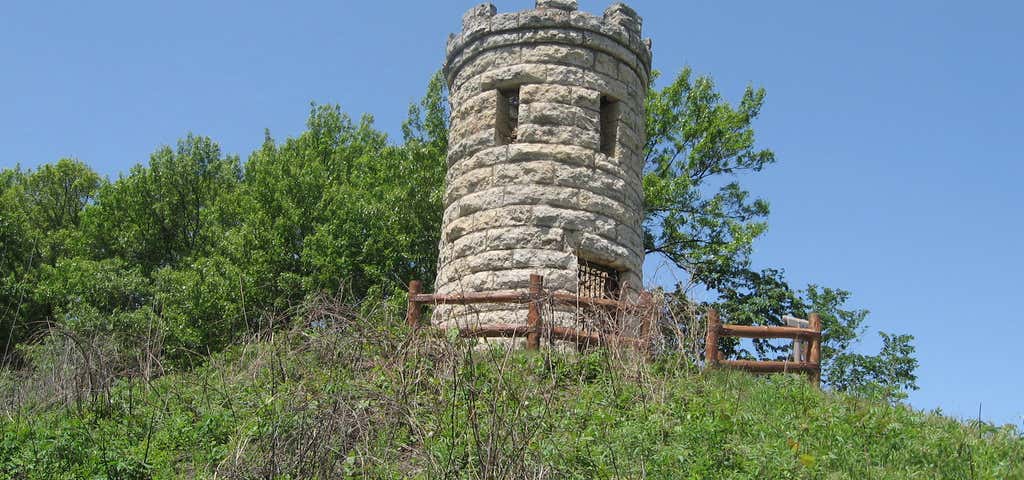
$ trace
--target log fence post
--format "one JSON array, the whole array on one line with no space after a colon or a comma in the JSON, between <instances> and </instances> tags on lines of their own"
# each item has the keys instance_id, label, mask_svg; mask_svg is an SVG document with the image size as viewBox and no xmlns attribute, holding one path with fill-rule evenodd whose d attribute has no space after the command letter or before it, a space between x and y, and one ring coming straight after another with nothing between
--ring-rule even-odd
<instances>
[{"instance_id":1,"label":"log fence post","mask_svg":"<svg viewBox=\"0 0 1024 480\"><path fill-rule=\"evenodd\" d=\"M415 301L415 297L421 293L422 289L422 282L418 280L413 280L409 282L408 291L408 299L406 320L409 327L415 329L419 328L422 312L422 307L420 303Z\"/></svg>"},{"instance_id":2,"label":"log fence post","mask_svg":"<svg viewBox=\"0 0 1024 480\"><path fill-rule=\"evenodd\" d=\"M538 350L540 345L540 338L542 322L541 317L541 300L543 285L543 277L535 274L531 274L529 280L529 307L527 321L528 328L526 350Z\"/></svg>"},{"instance_id":3,"label":"log fence post","mask_svg":"<svg viewBox=\"0 0 1024 480\"><path fill-rule=\"evenodd\" d=\"M707 329L705 351L705 363L706 367L716 366L719 362L719 353L718 346L720 331L720 327L721 323L717 312L713 307L707 310Z\"/></svg>"},{"instance_id":4,"label":"log fence post","mask_svg":"<svg viewBox=\"0 0 1024 480\"><path fill-rule=\"evenodd\" d=\"M811 374L811 381L820 388L821 372L820 368L821 360L821 336L822 328L820 316L816 313L811 313L808 318L809 322L809 328L820 334L810 341L810 347L808 355L808 362L817 365L818 369Z\"/></svg>"}]
</instances>

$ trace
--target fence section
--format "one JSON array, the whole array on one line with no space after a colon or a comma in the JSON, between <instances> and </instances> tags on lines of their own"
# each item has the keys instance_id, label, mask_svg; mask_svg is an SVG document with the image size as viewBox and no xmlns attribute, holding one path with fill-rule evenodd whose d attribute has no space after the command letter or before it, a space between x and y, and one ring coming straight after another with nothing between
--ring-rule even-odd
<instances>
[{"instance_id":1,"label":"fence section","mask_svg":"<svg viewBox=\"0 0 1024 480\"><path fill-rule=\"evenodd\" d=\"M543 287L543 276L530 274L528 290L469 293L449 295L422 293L422 282L415 280L409 283L406 322L413 329L423 326L423 310L425 306L487 304L499 303L528 304L527 324L486 324L460 327L460 336L466 338L526 338L526 349L538 350L542 337L587 346L606 346L610 344L624 345L649 351L651 338L650 333L657 311L652 295L647 292L641 292L638 301L632 302L602 298L585 297L565 292L546 292ZM553 325L545 327L542 316L542 308L545 303L560 305L613 309L620 312L635 311L640 312L639 335L634 337L616 333L598 332Z\"/></svg>"},{"instance_id":2,"label":"fence section","mask_svg":"<svg viewBox=\"0 0 1024 480\"><path fill-rule=\"evenodd\" d=\"M782 326L747 326L722 324L716 310L710 308L707 313L707 333L705 345L705 363L707 367L721 366L740 369L758 373L770 373L793 372L807 374L811 382L820 386L821 324L818 314L810 314L808 320L809 328ZM796 342L805 341L810 345L806 362L800 356L794 357L794 361L774 361L724 360L718 346L720 337L730 337L768 339L792 339Z\"/></svg>"}]
</instances>

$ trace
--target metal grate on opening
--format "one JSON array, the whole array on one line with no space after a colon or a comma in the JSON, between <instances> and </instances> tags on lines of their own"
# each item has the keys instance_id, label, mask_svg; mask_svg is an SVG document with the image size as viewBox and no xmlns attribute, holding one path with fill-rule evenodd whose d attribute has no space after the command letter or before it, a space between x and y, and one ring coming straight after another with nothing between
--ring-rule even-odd
<instances>
[{"instance_id":1,"label":"metal grate on opening","mask_svg":"<svg viewBox=\"0 0 1024 480\"><path fill-rule=\"evenodd\" d=\"M583 297L603 298L618 299L620 292L620 272L616 269L584 260L580 259L578 267L578 294Z\"/></svg>"}]
</instances>

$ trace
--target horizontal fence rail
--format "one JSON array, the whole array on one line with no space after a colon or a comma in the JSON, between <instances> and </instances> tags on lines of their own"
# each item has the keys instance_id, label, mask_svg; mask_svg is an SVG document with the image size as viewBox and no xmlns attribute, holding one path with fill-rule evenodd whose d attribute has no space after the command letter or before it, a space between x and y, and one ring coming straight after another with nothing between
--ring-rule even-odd
<instances>
[{"instance_id":1,"label":"horizontal fence rail","mask_svg":"<svg viewBox=\"0 0 1024 480\"><path fill-rule=\"evenodd\" d=\"M526 338L526 346L530 351L539 349L541 337L582 345L605 346L613 344L629 346L649 351L651 326L656 310L652 295L647 292L640 292L638 303L601 298L583 297L565 292L544 292L543 277L538 275L530 275L528 291L475 292L460 294L431 294L422 292L422 283L416 279L409 283L406 321L409 327L417 329L423 326L423 307L428 306L491 304L528 304L527 324L485 324L460 327L459 336L465 338ZM635 309L641 309L640 337L633 337L616 334L589 331L559 326L544 326L541 312L544 302L558 305L612 308L623 311Z\"/></svg>"},{"instance_id":2,"label":"horizontal fence rail","mask_svg":"<svg viewBox=\"0 0 1024 480\"><path fill-rule=\"evenodd\" d=\"M784 326L750 326L722 324L716 309L709 309L707 313L707 334L705 344L705 364L709 367L719 366L733 368L758 373L777 373L790 372L807 374L811 382L820 387L821 324L819 315L811 313L808 318L808 328ZM724 360L717 344L721 337L731 337L765 339L791 339L795 341L806 341L809 345L806 362L796 356L792 362L788 361Z\"/></svg>"}]
</instances>

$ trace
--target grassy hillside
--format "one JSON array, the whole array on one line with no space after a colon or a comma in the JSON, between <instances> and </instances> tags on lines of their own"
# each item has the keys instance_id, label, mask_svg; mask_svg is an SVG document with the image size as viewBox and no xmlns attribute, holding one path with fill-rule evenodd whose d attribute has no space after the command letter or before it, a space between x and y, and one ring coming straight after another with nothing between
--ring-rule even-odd
<instances>
[{"instance_id":1,"label":"grassy hillside","mask_svg":"<svg viewBox=\"0 0 1024 480\"><path fill-rule=\"evenodd\" d=\"M104 378L100 373L113 370L74 356L84 343L58 344L59 334L25 371L0 379L5 416L0 422L0 478L341 478L746 478L1024 478L1024 441L1014 428L962 422L900 406L820 392L797 376L754 377L736 372L696 372L683 358L667 357L649 364L610 351L583 355L476 350L445 336L409 335L395 314L382 310L357 314L335 306L322 306L290 327L226 350L193 369L155 375L138 366Z\"/></svg>"}]
</instances>

